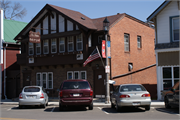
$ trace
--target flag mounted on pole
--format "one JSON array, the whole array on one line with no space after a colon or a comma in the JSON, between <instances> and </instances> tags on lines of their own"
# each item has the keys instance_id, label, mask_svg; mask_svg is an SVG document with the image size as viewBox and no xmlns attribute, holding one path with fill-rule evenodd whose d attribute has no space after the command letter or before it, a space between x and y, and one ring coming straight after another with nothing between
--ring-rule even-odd
<instances>
[{"instance_id":1,"label":"flag mounted on pole","mask_svg":"<svg viewBox=\"0 0 180 120\"><path fill-rule=\"evenodd\" d=\"M99 53L97 46L95 49L87 59L83 64L84 68L86 65L87 64L92 61L101 57Z\"/></svg>"}]
</instances>

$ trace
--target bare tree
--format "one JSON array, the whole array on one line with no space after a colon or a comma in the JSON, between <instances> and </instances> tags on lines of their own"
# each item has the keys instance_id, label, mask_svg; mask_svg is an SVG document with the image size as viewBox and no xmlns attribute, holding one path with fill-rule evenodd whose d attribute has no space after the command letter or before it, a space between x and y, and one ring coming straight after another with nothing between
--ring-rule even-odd
<instances>
[{"instance_id":1,"label":"bare tree","mask_svg":"<svg viewBox=\"0 0 180 120\"><path fill-rule=\"evenodd\" d=\"M4 12L4 18L7 19L11 19L11 20L15 18L19 19L20 17L21 19L27 14L27 10L24 8L23 8L21 4L17 2L14 2L13 6L12 4L11 6L12 2L11 1L5 0L1 0L0 3L0 8L2 8Z\"/></svg>"}]
</instances>

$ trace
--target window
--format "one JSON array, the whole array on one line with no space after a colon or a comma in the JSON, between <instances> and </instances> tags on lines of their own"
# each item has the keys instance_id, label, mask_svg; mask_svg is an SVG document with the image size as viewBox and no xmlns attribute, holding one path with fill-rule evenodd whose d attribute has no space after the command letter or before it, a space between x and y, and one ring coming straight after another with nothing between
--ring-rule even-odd
<instances>
[{"instance_id":1,"label":"window","mask_svg":"<svg viewBox=\"0 0 180 120\"><path fill-rule=\"evenodd\" d=\"M179 17L176 17L172 18L172 35L173 41L179 41Z\"/></svg>"},{"instance_id":2,"label":"window","mask_svg":"<svg viewBox=\"0 0 180 120\"><path fill-rule=\"evenodd\" d=\"M53 89L53 73L51 72L44 72L40 73L37 73L36 76L36 85L38 86L42 86L47 89Z\"/></svg>"},{"instance_id":3,"label":"window","mask_svg":"<svg viewBox=\"0 0 180 120\"><path fill-rule=\"evenodd\" d=\"M138 48L142 48L141 36L137 36L137 46Z\"/></svg>"},{"instance_id":4,"label":"window","mask_svg":"<svg viewBox=\"0 0 180 120\"><path fill-rule=\"evenodd\" d=\"M56 53L57 52L57 48L56 39L51 39L51 53Z\"/></svg>"},{"instance_id":5,"label":"window","mask_svg":"<svg viewBox=\"0 0 180 120\"><path fill-rule=\"evenodd\" d=\"M36 43L36 54L39 55L41 54L41 43Z\"/></svg>"},{"instance_id":6,"label":"window","mask_svg":"<svg viewBox=\"0 0 180 120\"><path fill-rule=\"evenodd\" d=\"M65 52L65 38L63 37L61 38L59 38L59 51L60 53Z\"/></svg>"},{"instance_id":7,"label":"window","mask_svg":"<svg viewBox=\"0 0 180 120\"><path fill-rule=\"evenodd\" d=\"M86 75L86 71L68 71L67 74L67 79L87 79Z\"/></svg>"},{"instance_id":8,"label":"window","mask_svg":"<svg viewBox=\"0 0 180 120\"><path fill-rule=\"evenodd\" d=\"M29 55L33 55L34 54L34 50L33 43L29 42Z\"/></svg>"},{"instance_id":9,"label":"window","mask_svg":"<svg viewBox=\"0 0 180 120\"><path fill-rule=\"evenodd\" d=\"M44 54L48 54L49 52L49 43L48 45L49 40L44 40L43 47L43 52Z\"/></svg>"},{"instance_id":10,"label":"window","mask_svg":"<svg viewBox=\"0 0 180 120\"><path fill-rule=\"evenodd\" d=\"M98 44L102 44L103 36L104 35L99 35L98 38Z\"/></svg>"},{"instance_id":11,"label":"window","mask_svg":"<svg viewBox=\"0 0 180 120\"><path fill-rule=\"evenodd\" d=\"M67 74L67 79L73 79L73 72L72 71L68 71Z\"/></svg>"},{"instance_id":12,"label":"window","mask_svg":"<svg viewBox=\"0 0 180 120\"><path fill-rule=\"evenodd\" d=\"M76 41L77 47L77 51L82 51L83 49L83 43L82 34L81 34L77 36L76 37Z\"/></svg>"},{"instance_id":13,"label":"window","mask_svg":"<svg viewBox=\"0 0 180 120\"><path fill-rule=\"evenodd\" d=\"M92 46L91 35L90 35L88 39L88 47L91 47Z\"/></svg>"},{"instance_id":14,"label":"window","mask_svg":"<svg viewBox=\"0 0 180 120\"><path fill-rule=\"evenodd\" d=\"M68 47L68 52L73 52L74 50L74 45L73 36L69 36L68 38L67 36L68 45L67 49Z\"/></svg>"},{"instance_id":15,"label":"window","mask_svg":"<svg viewBox=\"0 0 180 120\"><path fill-rule=\"evenodd\" d=\"M74 79L79 79L79 71L74 71Z\"/></svg>"},{"instance_id":16,"label":"window","mask_svg":"<svg viewBox=\"0 0 180 120\"><path fill-rule=\"evenodd\" d=\"M129 52L130 51L129 46L129 34L124 34L124 48L125 52Z\"/></svg>"},{"instance_id":17,"label":"window","mask_svg":"<svg viewBox=\"0 0 180 120\"><path fill-rule=\"evenodd\" d=\"M163 76L163 89L166 90L170 89L173 85L174 86L175 83L179 81L179 67L163 67L162 70L163 68L162 73L163 71L162 75L163 74L162 78Z\"/></svg>"}]
</instances>

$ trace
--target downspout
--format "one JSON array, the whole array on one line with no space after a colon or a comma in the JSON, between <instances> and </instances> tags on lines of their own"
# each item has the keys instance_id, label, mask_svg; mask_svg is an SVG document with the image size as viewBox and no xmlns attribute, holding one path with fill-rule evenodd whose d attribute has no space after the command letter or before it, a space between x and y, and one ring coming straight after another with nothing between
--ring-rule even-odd
<instances>
[{"instance_id":1,"label":"downspout","mask_svg":"<svg viewBox=\"0 0 180 120\"><path fill-rule=\"evenodd\" d=\"M6 92L6 48L8 45L9 44L5 44L4 51L4 93L5 99L7 99Z\"/></svg>"}]
</instances>

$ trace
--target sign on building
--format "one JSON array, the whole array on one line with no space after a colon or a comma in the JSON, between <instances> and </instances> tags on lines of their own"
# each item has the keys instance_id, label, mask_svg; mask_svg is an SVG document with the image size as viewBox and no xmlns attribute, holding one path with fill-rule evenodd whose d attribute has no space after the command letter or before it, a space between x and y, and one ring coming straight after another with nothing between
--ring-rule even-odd
<instances>
[{"instance_id":1,"label":"sign on building","mask_svg":"<svg viewBox=\"0 0 180 120\"><path fill-rule=\"evenodd\" d=\"M29 34L29 42L34 43L40 43L40 34L41 33L37 32L30 31Z\"/></svg>"}]
</instances>

